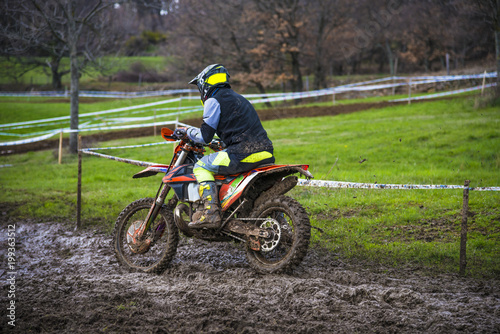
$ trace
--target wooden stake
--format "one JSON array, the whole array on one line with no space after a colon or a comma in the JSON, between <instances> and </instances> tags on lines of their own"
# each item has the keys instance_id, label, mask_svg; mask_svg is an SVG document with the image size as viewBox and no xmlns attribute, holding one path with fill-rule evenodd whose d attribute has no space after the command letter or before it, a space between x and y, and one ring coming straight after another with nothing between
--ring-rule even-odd
<instances>
[{"instance_id":1,"label":"wooden stake","mask_svg":"<svg viewBox=\"0 0 500 334\"><path fill-rule=\"evenodd\" d=\"M484 91L486 78L486 74L487 74L486 70L485 70L482 83L481 96L484 96Z\"/></svg>"},{"instance_id":2,"label":"wooden stake","mask_svg":"<svg viewBox=\"0 0 500 334\"><path fill-rule=\"evenodd\" d=\"M409 78L408 83L408 105L411 105L411 78Z\"/></svg>"},{"instance_id":3,"label":"wooden stake","mask_svg":"<svg viewBox=\"0 0 500 334\"><path fill-rule=\"evenodd\" d=\"M154 110L154 137L156 137L156 110Z\"/></svg>"},{"instance_id":4,"label":"wooden stake","mask_svg":"<svg viewBox=\"0 0 500 334\"><path fill-rule=\"evenodd\" d=\"M395 78L397 74L398 59L396 56L395 61L394 67L393 80L393 85L395 84ZM395 86L392 87L392 94L394 97L395 93Z\"/></svg>"},{"instance_id":5,"label":"wooden stake","mask_svg":"<svg viewBox=\"0 0 500 334\"><path fill-rule=\"evenodd\" d=\"M78 175L77 196L77 218L76 229L80 229L81 227L81 189L82 167L82 163L81 142L81 135L79 135L78 138Z\"/></svg>"},{"instance_id":6,"label":"wooden stake","mask_svg":"<svg viewBox=\"0 0 500 334\"><path fill-rule=\"evenodd\" d=\"M62 147L63 137L63 133L61 130L60 135L60 136L58 155L58 163L61 164L62 162Z\"/></svg>"},{"instance_id":7,"label":"wooden stake","mask_svg":"<svg viewBox=\"0 0 500 334\"><path fill-rule=\"evenodd\" d=\"M463 198L462 218L461 229L460 252L460 264L459 275L465 275L466 265L466 254L467 232L467 220L469 208L469 187L470 181L466 180L464 185Z\"/></svg>"}]
</instances>

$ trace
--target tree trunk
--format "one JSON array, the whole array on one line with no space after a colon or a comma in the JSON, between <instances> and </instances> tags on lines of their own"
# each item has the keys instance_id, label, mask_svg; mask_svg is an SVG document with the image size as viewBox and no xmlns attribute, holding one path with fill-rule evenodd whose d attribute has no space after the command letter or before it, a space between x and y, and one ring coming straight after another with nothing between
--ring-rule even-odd
<instances>
[{"instance_id":1,"label":"tree trunk","mask_svg":"<svg viewBox=\"0 0 500 334\"><path fill-rule=\"evenodd\" d=\"M303 87L302 76L300 70L300 66L298 56L299 58L299 53L297 52L292 52L290 53L291 57L292 71L293 76L292 83L292 91L297 92L301 92L303 91Z\"/></svg>"},{"instance_id":2,"label":"tree trunk","mask_svg":"<svg viewBox=\"0 0 500 334\"><path fill-rule=\"evenodd\" d=\"M258 89L258 91L262 94L266 94L266 91L264 87L260 82L254 81L254 83ZM272 104L268 101L269 102L265 102L265 105L270 108L272 107Z\"/></svg>"},{"instance_id":3,"label":"tree trunk","mask_svg":"<svg viewBox=\"0 0 500 334\"><path fill-rule=\"evenodd\" d=\"M394 55L393 53L388 39L387 38L385 43L386 49L386 51L389 63L391 77L395 75L394 62Z\"/></svg>"},{"instance_id":4,"label":"tree trunk","mask_svg":"<svg viewBox=\"0 0 500 334\"><path fill-rule=\"evenodd\" d=\"M62 76L58 69L58 64L56 65L52 63L51 62L50 70L51 68L52 78L52 88L56 90L58 90L62 89Z\"/></svg>"},{"instance_id":5,"label":"tree trunk","mask_svg":"<svg viewBox=\"0 0 500 334\"><path fill-rule=\"evenodd\" d=\"M71 106L70 119L70 130L78 130L79 122L79 74L78 61L77 56L76 43L74 43L71 48L70 58L71 76L71 93L70 102ZM77 153L78 149L78 132L70 132L70 153Z\"/></svg>"}]
</instances>

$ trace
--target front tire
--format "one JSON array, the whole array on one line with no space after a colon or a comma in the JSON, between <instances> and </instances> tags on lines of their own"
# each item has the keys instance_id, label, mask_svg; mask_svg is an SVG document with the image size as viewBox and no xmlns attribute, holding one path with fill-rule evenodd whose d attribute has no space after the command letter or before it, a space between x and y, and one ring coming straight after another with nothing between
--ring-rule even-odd
<instances>
[{"instance_id":1,"label":"front tire","mask_svg":"<svg viewBox=\"0 0 500 334\"><path fill-rule=\"evenodd\" d=\"M179 238L178 230L175 224L172 211L167 209L166 205L162 206L156 218L149 229L145 233L147 240L143 247L134 245L132 242L133 236L131 236L132 232L144 221L150 209L154 202L154 198L144 198L130 203L118 216L113 233L113 244L116 257L120 263L132 271L140 271L150 273L162 273L167 267L175 255Z\"/></svg>"},{"instance_id":2,"label":"front tire","mask_svg":"<svg viewBox=\"0 0 500 334\"><path fill-rule=\"evenodd\" d=\"M292 269L296 266L301 263L307 252L309 244L311 228L309 218L305 210L300 203L289 197L283 195L276 198L269 199L260 205L251 212L250 218L259 218L254 222L259 227L268 229L272 233L272 237L266 239L261 237L259 240L261 247L260 251L251 250L249 242L246 251L247 259L252 267L258 272L267 274L272 273L277 273Z\"/></svg>"}]
</instances>

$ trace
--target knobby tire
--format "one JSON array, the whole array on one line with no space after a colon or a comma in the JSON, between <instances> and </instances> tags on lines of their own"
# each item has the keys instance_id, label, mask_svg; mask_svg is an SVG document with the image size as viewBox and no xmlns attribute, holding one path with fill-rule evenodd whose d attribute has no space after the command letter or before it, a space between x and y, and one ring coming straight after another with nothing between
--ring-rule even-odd
<instances>
[{"instance_id":1,"label":"knobby tire","mask_svg":"<svg viewBox=\"0 0 500 334\"><path fill-rule=\"evenodd\" d=\"M267 200L252 211L249 218L265 218L282 214L284 218L280 218L281 224L285 227L282 238L276 249L268 253L252 250L248 244L246 251L247 258L251 266L257 271L265 274L278 273L291 270L301 263L307 252L309 245L311 228L309 218L306 211L299 202L287 196L282 195ZM290 232L286 232L286 225L290 225ZM270 254L276 251L276 255ZM255 224L259 225L258 219Z\"/></svg>"},{"instance_id":2,"label":"knobby tire","mask_svg":"<svg viewBox=\"0 0 500 334\"><path fill-rule=\"evenodd\" d=\"M165 223L165 229L161 237L155 245L160 248L155 250L159 252L157 259L137 264L133 260L142 256L149 256L150 250L144 254L131 254L127 244L126 237L127 231L135 214L140 213L145 216L154 202L154 198L143 198L133 202L123 209L116 221L113 233L113 245L117 260L131 271L140 271L148 273L162 273L169 265L176 253L179 239L178 229L175 224L172 211L165 204L161 207L155 222L159 219L163 219Z\"/></svg>"}]
</instances>

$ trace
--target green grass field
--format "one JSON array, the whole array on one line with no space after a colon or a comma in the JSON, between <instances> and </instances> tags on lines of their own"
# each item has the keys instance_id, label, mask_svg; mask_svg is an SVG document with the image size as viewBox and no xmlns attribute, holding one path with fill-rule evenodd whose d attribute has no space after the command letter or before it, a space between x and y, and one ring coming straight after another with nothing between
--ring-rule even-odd
<instances>
[{"instance_id":1,"label":"green grass field","mask_svg":"<svg viewBox=\"0 0 500 334\"><path fill-rule=\"evenodd\" d=\"M328 117L282 119L264 122L265 127L274 143L277 163L306 163L317 179L374 183L425 184L463 184L466 179L471 180L471 186L500 186L500 111L498 107L475 108L474 97L386 108ZM290 194L306 207L314 227L312 244L329 249L340 257L353 261L369 260L387 265L401 266L434 271L457 272L459 256L460 213L462 202L462 190L402 190L330 189L297 187ZM45 220L76 221L77 157L65 153L62 166L58 164L55 151L40 151L0 157L0 164L13 166L0 168L1 202L7 215ZM162 178L131 179L132 175L142 168L93 156L83 156L83 204L82 215L85 226L99 225L110 231L118 214L125 205L138 198L154 196ZM468 244L468 275L496 277L500 274L500 192L470 192L470 210ZM1 123L67 114L68 102L58 102L51 107L41 103L1 99ZM110 150L106 154L160 163L169 163L172 152L172 145ZM82 104L82 110L93 111L136 103L148 103L155 99L119 101L102 101ZM104 147L161 142L160 136L117 140L98 144ZM14 111L19 106L20 113L3 113L6 104Z\"/></svg>"}]
</instances>

